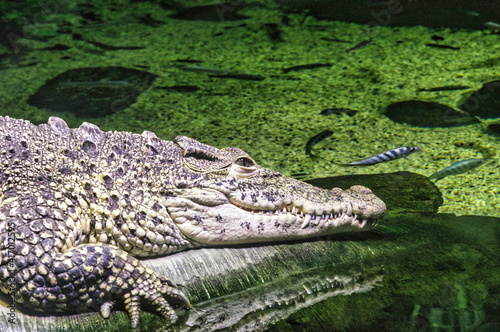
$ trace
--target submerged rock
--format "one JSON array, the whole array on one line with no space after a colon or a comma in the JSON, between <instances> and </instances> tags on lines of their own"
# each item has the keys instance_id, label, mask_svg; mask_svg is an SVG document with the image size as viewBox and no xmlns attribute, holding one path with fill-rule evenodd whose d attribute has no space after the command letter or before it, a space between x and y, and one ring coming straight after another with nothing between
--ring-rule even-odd
<instances>
[{"instance_id":1,"label":"submerged rock","mask_svg":"<svg viewBox=\"0 0 500 332\"><path fill-rule=\"evenodd\" d=\"M471 29L484 30L484 23L488 21L498 22L498 3L494 1L475 1L465 0L443 1L427 0L411 1L355 0L339 0L335 1L327 0L277 0L276 2L290 12L304 12L317 18L364 24L371 26L424 26L434 28ZM449 10L452 2L454 10Z\"/></svg>"},{"instance_id":2,"label":"submerged rock","mask_svg":"<svg viewBox=\"0 0 500 332\"><path fill-rule=\"evenodd\" d=\"M437 212L438 208L444 203L439 189L425 176L419 174L408 172L396 172L392 173L361 175L350 175L316 179L305 181L313 185L326 189L330 189L334 187L338 187L342 189L347 189L354 185L362 185L371 189L375 195L376 195L386 203L387 213L394 214L405 212L409 212L413 213L417 212L426 213Z\"/></svg>"},{"instance_id":3,"label":"submerged rock","mask_svg":"<svg viewBox=\"0 0 500 332\"><path fill-rule=\"evenodd\" d=\"M478 90L466 99L463 104L458 107L462 110L465 111L474 116L478 116L482 118L500 118L500 80L497 80L486 83Z\"/></svg>"},{"instance_id":4,"label":"submerged rock","mask_svg":"<svg viewBox=\"0 0 500 332\"><path fill-rule=\"evenodd\" d=\"M495 124L490 124L487 128L487 133L494 136L500 136L500 123L493 123Z\"/></svg>"},{"instance_id":5,"label":"submerged rock","mask_svg":"<svg viewBox=\"0 0 500 332\"><path fill-rule=\"evenodd\" d=\"M149 87L157 75L148 72L122 67L97 67L93 68L81 68L69 70L50 79L33 94L28 98L28 103L33 106L46 109L55 112L69 112L80 118L86 118L103 117L117 112L127 108L136 102L138 96Z\"/></svg>"},{"instance_id":6,"label":"submerged rock","mask_svg":"<svg viewBox=\"0 0 500 332\"><path fill-rule=\"evenodd\" d=\"M397 123L403 123L420 127L452 127L463 126L480 122L478 119L467 113L460 112L448 106L434 102L429 102L413 100L409 100L391 104L387 107L386 116Z\"/></svg>"},{"instance_id":7,"label":"submerged rock","mask_svg":"<svg viewBox=\"0 0 500 332\"><path fill-rule=\"evenodd\" d=\"M181 9L176 13L169 16L172 18L184 20L189 20L221 22L224 21L235 21L245 19L250 17L238 13L238 9L239 10L243 8L243 3L238 1L230 2L220 3L209 5L195 6Z\"/></svg>"}]
</instances>

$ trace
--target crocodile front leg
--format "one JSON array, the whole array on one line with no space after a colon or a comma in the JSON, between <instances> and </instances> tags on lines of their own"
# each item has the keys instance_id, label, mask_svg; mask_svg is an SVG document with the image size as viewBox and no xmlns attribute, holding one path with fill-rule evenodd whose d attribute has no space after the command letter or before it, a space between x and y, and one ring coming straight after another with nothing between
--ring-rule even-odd
<instances>
[{"instance_id":1,"label":"crocodile front leg","mask_svg":"<svg viewBox=\"0 0 500 332\"><path fill-rule=\"evenodd\" d=\"M169 282L145 266L141 262L124 251L107 244L82 244L75 247L67 248L67 239L72 237L73 231L64 220L65 216L60 215L53 210L30 207L12 207L7 204L2 204L0 218L0 285L3 292L9 293L11 281L15 283L15 300L20 303L35 310L49 313L54 311L66 313L99 310L106 319L114 307L125 308L129 314L134 328L138 326L141 305L147 306L170 322L176 321L177 317L173 307L189 308L190 304L184 295Z\"/></svg>"}]
</instances>

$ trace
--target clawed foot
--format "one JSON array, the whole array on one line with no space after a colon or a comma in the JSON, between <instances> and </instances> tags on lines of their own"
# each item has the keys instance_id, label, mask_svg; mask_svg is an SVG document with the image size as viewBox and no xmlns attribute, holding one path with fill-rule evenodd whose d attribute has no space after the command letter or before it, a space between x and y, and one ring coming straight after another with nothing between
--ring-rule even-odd
<instances>
[{"instance_id":1,"label":"clawed foot","mask_svg":"<svg viewBox=\"0 0 500 332\"><path fill-rule=\"evenodd\" d=\"M139 325L141 309L141 305L147 306L150 312L153 310L165 318L168 323L175 323L178 317L173 307L177 308L181 307L187 310L191 308L189 301L182 292L175 287L171 282L164 278L159 277L152 283L145 281L128 293L124 294L123 304L130 317L132 326L135 330ZM102 304L100 308L100 312L104 318L108 318L115 304L114 302L109 301Z\"/></svg>"}]
</instances>

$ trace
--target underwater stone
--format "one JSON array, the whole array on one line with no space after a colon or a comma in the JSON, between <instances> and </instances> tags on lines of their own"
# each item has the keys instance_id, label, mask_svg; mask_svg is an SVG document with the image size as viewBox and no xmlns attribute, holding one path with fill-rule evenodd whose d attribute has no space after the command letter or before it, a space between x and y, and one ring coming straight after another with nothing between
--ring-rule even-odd
<instances>
[{"instance_id":1,"label":"underwater stone","mask_svg":"<svg viewBox=\"0 0 500 332\"><path fill-rule=\"evenodd\" d=\"M50 79L27 99L30 105L56 112L69 112L80 118L90 118L107 116L127 108L136 102L138 96L148 89L157 75L148 72L122 67L97 67L93 68L81 68L69 70Z\"/></svg>"},{"instance_id":2,"label":"underwater stone","mask_svg":"<svg viewBox=\"0 0 500 332\"><path fill-rule=\"evenodd\" d=\"M442 196L438 188L425 176L410 172L396 172L394 173L351 175L314 179L305 181L315 186L326 189L330 189L336 187L343 189L347 189L354 185L358 184L370 188L374 194L383 200L386 204L387 210L386 214L411 213L432 213L437 212L438 208L443 204Z\"/></svg>"},{"instance_id":3,"label":"underwater stone","mask_svg":"<svg viewBox=\"0 0 500 332\"><path fill-rule=\"evenodd\" d=\"M448 106L434 102L429 102L414 100L409 100L391 104L387 107L386 116L397 123L403 123L420 127L452 127L463 126L480 122L478 119L466 113L458 111Z\"/></svg>"},{"instance_id":4,"label":"underwater stone","mask_svg":"<svg viewBox=\"0 0 500 332\"><path fill-rule=\"evenodd\" d=\"M484 24L489 21L498 22L498 1L472 1L468 0L438 1L427 0L415 1L392 1L374 0L338 1L318 0L314 1L298 0L277 0L276 2L287 12L299 13L304 12L318 19L341 21L352 23L366 24L370 26L424 26L434 28L446 28L484 30ZM450 10L450 3L453 3L453 10Z\"/></svg>"},{"instance_id":5,"label":"underwater stone","mask_svg":"<svg viewBox=\"0 0 500 332\"><path fill-rule=\"evenodd\" d=\"M492 135L495 136L500 136L500 123L493 123L495 124L490 124L487 128L487 133Z\"/></svg>"},{"instance_id":6,"label":"underwater stone","mask_svg":"<svg viewBox=\"0 0 500 332\"><path fill-rule=\"evenodd\" d=\"M221 22L226 21L235 21L245 19L250 17L238 13L238 10L243 8L243 3L238 1L233 1L235 2L218 3L210 5L195 6L181 9L176 13L169 16L172 18L184 20Z\"/></svg>"},{"instance_id":7,"label":"underwater stone","mask_svg":"<svg viewBox=\"0 0 500 332\"><path fill-rule=\"evenodd\" d=\"M474 116L478 116L482 118L500 118L500 80L496 80L483 84L483 86L466 99L463 104L458 107L462 110L465 111Z\"/></svg>"}]
</instances>

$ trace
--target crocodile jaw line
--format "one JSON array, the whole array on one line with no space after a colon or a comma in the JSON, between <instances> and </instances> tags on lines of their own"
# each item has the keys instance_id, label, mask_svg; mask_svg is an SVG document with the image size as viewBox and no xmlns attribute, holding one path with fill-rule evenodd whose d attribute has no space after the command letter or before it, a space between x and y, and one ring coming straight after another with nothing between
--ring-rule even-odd
<instances>
[{"instance_id":1,"label":"crocodile jaw line","mask_svg":"<svg viewBox=\"0 0 500 332\"><path fill-rule=\"evenodd\" d=\"M314 212L308 213L293 204L289 204L274 210L254 210L239 206L228 199L224 200L221 193L217 193L218 206L209 206L187 199L177 199L174 207L171 201L168 210L171 218L175 221L176 225L185 236L195 241L203 244L218 245L291 240L336 233L361 231L371 229L374 223L373 219L365 218L353 212L353 204L348 201L335 202L330 209L323 209L320 214ZM210 194L216 194L212 190Z\"/></svg>"}]
</instances>

